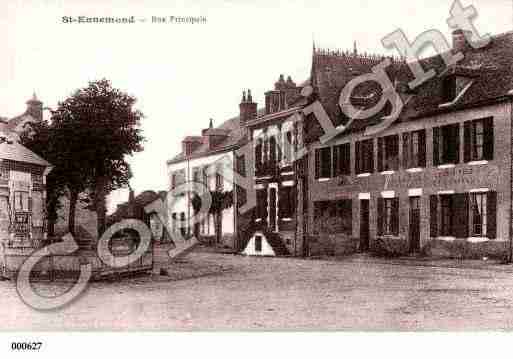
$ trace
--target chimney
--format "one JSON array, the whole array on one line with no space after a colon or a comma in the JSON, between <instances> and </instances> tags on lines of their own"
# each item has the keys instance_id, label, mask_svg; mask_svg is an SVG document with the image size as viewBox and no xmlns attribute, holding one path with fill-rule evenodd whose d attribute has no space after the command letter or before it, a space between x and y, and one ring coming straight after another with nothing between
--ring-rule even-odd
<instances>
[{"instance_id":1,"label":"chimney","mask_svg":"<svg viewBox=\"0 0 513 359\"><path fill-rule=\"evenodd\" d=\"M269 91L265 93L265 102L266 114L268 114L284 110L288 108L291 103L295 102L300 96L301 88L297 86L290 76L288 76L286 82L283 74L280 74L279 78L277 82L275 82L274 90Z\"/></svg>"},{"instance_id":2,"label":"chimney","mask_svg":"<svg viewBox=\"0 0 513 359\"><path fill-rule=\"evenodd\" d=\"M42 121L43 117L42 118L43 110L43 103L39 100L34 91L32 98L26 102L27 106L26 112L25 113L30 115L39 121Z\"/></svg>"},{"instance_id":3,"label":"chimney","mask_svg":"<svg viewBox=\"0 0 513 359\"><path fill-rule=\"evenodd\" d=\"M454 53L461 52L463 53L470 49L471 47L467 39L472 37L472 32L467 30L457 29L452 32L452 43L453 51Z\"/></svg>"},{"instance_id":4,"label":"chimney","mask_svg":"<svg viewBox=\"0 0 513 359\"><path fill-rule=\"evenodd\" d=\"M240 121L241 125L247 122L256 118L257 116L257 103L253 102L250 88L249 90L248 88L246 96L246 91L243 91L243 95L241 103L239 104L240 114Z\"/></svg>"}]
</instances>

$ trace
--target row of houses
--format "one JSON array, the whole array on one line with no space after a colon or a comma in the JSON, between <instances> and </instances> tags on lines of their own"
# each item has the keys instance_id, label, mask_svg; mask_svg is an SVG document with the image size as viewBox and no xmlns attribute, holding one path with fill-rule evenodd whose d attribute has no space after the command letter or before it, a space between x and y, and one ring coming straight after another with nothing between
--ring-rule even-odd
<instances>
[{"instance_id":1,"label":"row of houses","mask_svg":"<svg viewBox=\"0 0 513 359\"><path fill-rule=\"evenodd\" d=\"M385 121L391 110L391 105L368 118L351 121L339 107L340 92L351 80L366 73L383 60L385 56L360 54L355 50L350 52L312 49L310 78L299 84L281 74L273 88L265 93L265 104L259 107L253 100L250 90L244 91L237 116L216 127L212 123L197 136L188 136L182 142L182 152L167 162L170 190L186 182L200 182L212 191L231 191L234 205L223 212L217 228L211 214L198 224L193 224L194 211L190 193L179 193L169 209L169 217L192 223L185 231L206 240L219 230L223 244L243 253L257 255L294 255L341 254L359 251L374 251L394 255L422 253L435 256L461 258L490 256L504 258L509 257L512 234L512 202L513 32L493 36L487 46L475 49L467 42L460 29L453 33L453 51L463 53L463 59L447 67L440 55L419 60L424 71L433 69L437 74L413 90L406 85L414 78L406 61L391 59L386 71L396 90L406 101L397 119L382 131L370 134L368 129ZM382 88L370 82L354 88L350 103L358 109L367 109L380 100ZM333 126L346 125L346 130L325 141L322 122L304 109L316 102L321 104ZM250 178L257 202L250 211L241 211L248 199L248 186L233 185L239 177ZM219 165L231 171L213 171Z\"/></svg>"}]
</instances>

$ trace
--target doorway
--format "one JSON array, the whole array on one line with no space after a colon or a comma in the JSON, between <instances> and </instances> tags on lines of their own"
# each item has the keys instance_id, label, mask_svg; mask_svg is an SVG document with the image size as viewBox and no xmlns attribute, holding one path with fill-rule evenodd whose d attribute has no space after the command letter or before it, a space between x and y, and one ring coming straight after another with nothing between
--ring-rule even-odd
<instances>
[{"instance_id":1,"label":"doorway","mask_svg":"<svg viewBox=\"0 0 513 359\"><path fill-rule=\"evenodd\" d=\"M276 226L277 224L277 209L276 205L277 193L276 188L270 186L269 191L269 227L272 232L276 232L277 230Z\"/></svg>"},{"instance_id":2,"label":"doorway","mask_svg":"<svg viewBox=\"0 0 513 359\"><path fill-rule=\"evenodd\" d=\"M369 234L370 230L369 225L370 225L369 220L369 199L361 199L360 202L360 251L369 251Z\"/></svg>"},{"instance_id":3,"label":"doorway","mask_svg":"<svg viewBox=\"0 0 513 359\"><path fill-rule=\"evenodd\" d=\"M410 247L409 248L410 253L418 253L420 250L420 197L410 197L409 200L410 204L409 219L409 239L410 237L409 243Z\"/></svg>"}]
</instances>

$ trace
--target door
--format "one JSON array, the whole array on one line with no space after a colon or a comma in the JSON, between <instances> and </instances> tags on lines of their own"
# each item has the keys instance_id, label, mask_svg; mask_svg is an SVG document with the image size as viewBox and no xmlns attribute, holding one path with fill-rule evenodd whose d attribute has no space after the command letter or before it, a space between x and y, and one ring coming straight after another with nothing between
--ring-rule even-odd
<instances>
[{"instance_id":1,"label":"door","mask_svg":"<svg viewBox=\"0 0 513 359\"><path fill-rule=\"evenodd\" d=\"M418 253L420 250L420 197L410 197L409 226L410 249L410 253Z\"/></svg>"},{"instance_id":2,"label":"door","mask_svg":"<svg viewBox=\"0 0 513 359\"><path fill-rule=\"evenodd\" d=\"M369 199L360 200L360 251L367 251L369 248Z\"/></svg>"},{"instance_id":3,"label":"door","mask_svg":"<svg viewBox=\"0 0 513 359\"><path fill-rule=\"evenodd\" d=\"M277 231L276 225L277 223L276 216L277 218L277 210L276 203L277 195L276 188L272 187L270 188L269 189L269 229L274 232Z\"/></svg>"}]
</instances>

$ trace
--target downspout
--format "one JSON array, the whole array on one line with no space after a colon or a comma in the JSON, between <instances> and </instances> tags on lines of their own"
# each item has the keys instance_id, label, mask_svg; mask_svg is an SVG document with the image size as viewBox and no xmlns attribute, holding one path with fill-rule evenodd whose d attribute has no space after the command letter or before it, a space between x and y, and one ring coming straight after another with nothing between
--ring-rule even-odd
<instances>
[{"instance_id":1,"label":"downspout","mask_svg":"<svg viewBox=\"0 0 513 359\"><path fill-rule=\"evenodd\" d=\"M513 90L511 90L507 93L510 97L510 138L509 136L510 142L510 155L509 159L510 167L510 183L509 187L510 195L510 200L509 237L509 251L507 263L511 263L513 259L513 142L512 144L513 138L513 99L512 101L513 94Z\"/></svg>"}]
</instances>

